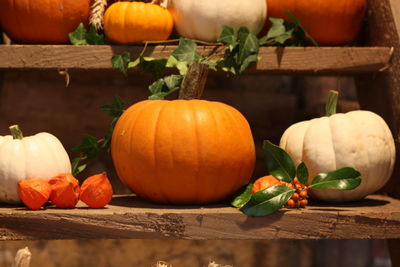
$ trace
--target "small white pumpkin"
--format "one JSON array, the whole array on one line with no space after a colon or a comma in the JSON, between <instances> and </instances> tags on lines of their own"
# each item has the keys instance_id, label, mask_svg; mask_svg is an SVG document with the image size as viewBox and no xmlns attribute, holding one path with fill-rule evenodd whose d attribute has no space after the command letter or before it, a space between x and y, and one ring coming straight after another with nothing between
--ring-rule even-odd
<instances>
[{"instance_id":1,"label":"small white pumpkin","mask_svg":"<svg viewBox=\"0 0 400 267\"><path fill-rule=\"evenodd\" d=\"M222 25L226 25L233 28L236 32L242 26L246 26L253 34L258 34L264 26L267 14L267 5L265 0L169 0L169 8L173 15L175 27L179 35L184 37L203 41L216 42L221 33Z\"/></svg>"},{"instance_id":2,"label":"small white pumpkin","mask_svg":"<svg viewBox=\"0 0 400 267\"><path fill-rule=\"evenodd\" d=\"M0 202L13 203L19 203L20 199L18 193L18 182L30 178L41 178L47 180L61 173L71 173L71 167L68 155L60 141L53 135L45 132L39 133L33 136L23 137L19 127L15 125L10 127L12 135L6 136L0 136Z\"/></svg>"},{"instance_id":3,"label":"small white pumpkin","mask_svg":"<svg viewBox=\"0 0 400 267\"><path fill-rule=\"evenodd\" d=\"M305 163L309 169L309 184L312 178L319 173L332 171L344 167L353 167L361 173L362 182L356 189L348 191L330 190L312 190L313 196L321 200L333 202L338 202L358 200L382 188L391 176L395 161L395 149L394 140L390 130L385 121L378 115L372 112L359 110L346 113L340 113L294 124L285 131L280 142L280 147L286 150L296 164Z\"/></svg>"}]
</instances>

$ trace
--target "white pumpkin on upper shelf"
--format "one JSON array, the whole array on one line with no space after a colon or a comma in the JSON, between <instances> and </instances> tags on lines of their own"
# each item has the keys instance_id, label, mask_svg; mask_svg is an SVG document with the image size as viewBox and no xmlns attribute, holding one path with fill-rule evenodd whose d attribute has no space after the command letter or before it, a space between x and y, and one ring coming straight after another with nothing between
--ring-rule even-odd
<instances>
[{"instance_id":1,"label":"white pumpkin on upper shelf","mask_svg":"<svg viewBox=\"0 0 400 267\"><path fill-rule=\"evenodd\" d=\"M213 42L217 41L222 29L222 25L226 25L232 28L236 31L242 26L247 27L252 33L257 34L261 31L265 23L267 12L267 5L265 0L180 0L169 0L168 7L173 15L175 28L180 36L203 41Z\"/></svg>"},{"instance_id":2,"label":"white pumpkin on upper shelf","mask_svg":"<svg viewBox=\"0 0 400 267\"><path fill-rule=\"evenodd\" d=\"M4 136L0 136L0 202L13 203L19 203L20 199L18 193L18 182L30 178L39 178L47 180L59 174L72 172L69 157L62 144L54 135L45 132L39 133L33 136L23 137L22 133L17 125L9 127L12 135Z\"/></svg>"},{"instance_id":3,"label":"white pumpkin on upper shelf","mask_svg":"<svg viewBox=\"0 0 400 267\"><path fill-rule=\"evenodd\" d=\"M386 122L378 115L372 112L360 110L336 114L337 92L335 97L331 91L327 109L328 116L323 117L297 123L289 127L284 133L280 142L280 146L287 151L292 158L296 166L302 162L307 165L310 175L309 184L313 177L319 173L333 171L345 167L353 167L361 173L362 182L356 189L348 191L332 190L313 190L312 195L318 199L331 202L338 202L358 200L382 188L391 176L395 161L395 148L393 136Z\"/></svg>"}]
</instances>

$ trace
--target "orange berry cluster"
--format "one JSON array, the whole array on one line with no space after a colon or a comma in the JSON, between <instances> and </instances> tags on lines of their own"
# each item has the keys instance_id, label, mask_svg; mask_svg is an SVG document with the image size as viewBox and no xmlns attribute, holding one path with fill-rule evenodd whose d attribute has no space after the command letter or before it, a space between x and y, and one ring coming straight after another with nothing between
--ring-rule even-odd
<instances>
[{"instance_id":1,"label":"orange berry cluster","mask_svg":"<svg viewBox=\"0 0 400 267\"><path fill-rule=\"evenodd\" d=\"M296 190L292 197L289 199L285 205L285 207L290 208L303 208L307 206L308 204L308 188L305 186L301 185L297 178L295 178L293 183L288 183L282 182L283 185L290 187Z\"/></svg>"},{"instance_id":2,"label":"orange berry cluster","mask_svg":"<svg viewBox=\"0 0 400 267\"><path fill-rule=\"evenodd\" d=\"M80 188L79 181L70 174L61 174L54 177L48 181L35 178L24 180L18 183L18 189L19 195L22 201L29 209L36 210L40 209L47 201L59 208L74 208L79 200L81 200L91 208L101 208L108 204L112 198L112 187L105 173L101 173L87 178Z\"/></svg>"}]
</instances>

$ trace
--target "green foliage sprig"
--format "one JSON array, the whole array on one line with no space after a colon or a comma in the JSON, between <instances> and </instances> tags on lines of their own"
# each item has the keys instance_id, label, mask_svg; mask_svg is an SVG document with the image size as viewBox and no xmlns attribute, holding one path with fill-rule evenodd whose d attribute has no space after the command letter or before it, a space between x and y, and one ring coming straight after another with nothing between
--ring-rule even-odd
<instances>
[{"instance_id":1,"label":"green foliage sprig","mask_svg":"<svg viewBox=\"0 0 400 267\"><path fill-rule=\"evenodd\" d=\"M149 99L162 99L180 88L181 83L188 70L190 63L197 62L207 64L209 68L215 71L220 70L237 75L242 74L246 69L260 60L259 53L260 46L292 46L317 45L313 39L309 36L300 23L289 11L288 14L292 22L287 22L282 19L270 18L272 25L267 35L259 39L245 27L240 27L236 33L231 27L223 25L216 48L208 55L203 55L197 52L197 41L183 38L179 39L179 43L177 47L168 58L155 58L142 56L148 44L146 43L143 51L139 57L132 61L130 53L126 52L115 55L111 58L113 68L118 69L126 76L129 68L139 68L143 72L149 73L153 74L156 80L149 86L150 94ZM168 68L176 69L179 74L173 74L162 78L163 71Z\"/></svg>"},{"instance_id":2,"label":"green foliage sprig","mask_svg":"<svg viewBox=\"0 0 400 267\"><path fill-rule=\"evenodd\" d=\"M293 161L286 151L268 141L264 141L263 147L266 164L269 170L270 174L279 180L286 182L294 182L295 176L303 187L319 190L324 189L349 190L354 189L360 185L361 181L361 174L353 168L346 167L331 172L318 174L312 180L311 184L307 184L309 179L308 169L303 162L296 167ZM282 185L276 185L252 194L253 184L249 184L231 203L234 207L238 208L247 215L256 217L268 215L282 208L285 204L295 193L295 189Z\"/></svg>"},{"instance_id":3,"label":"green foliage sprig","mask_svg":"<svg viewBox=\"0 0 400 267\"><path fill-rule=\"evenodd\" d=\"M92 25L87 31L83 23L80 23L79 25L74 32L69 33L69 39L72 45L100 45L104 44L104 35L102 34L98 34L96 28Z\"/></svg>"},{"instance_id":4,"label":"green foliage sprig","mask_svg":"<svg viewBox=\"0 0 400 267\"><path fill-rule=\"evenodd\" d=\"M75 176L84 171L90 161L97 157L101 150L109 151L110 149L112 134L115 124L124 111L124 103L119 96L115 96L113 103L104 105L100 107L101 110L113 118L108 132L101 138L97 138L90 135L85 135L82 141L79 145L72 148L73 151L79 153L79 156L73 159L71 163L72 175Z\"/></svg>"}]
</instances>

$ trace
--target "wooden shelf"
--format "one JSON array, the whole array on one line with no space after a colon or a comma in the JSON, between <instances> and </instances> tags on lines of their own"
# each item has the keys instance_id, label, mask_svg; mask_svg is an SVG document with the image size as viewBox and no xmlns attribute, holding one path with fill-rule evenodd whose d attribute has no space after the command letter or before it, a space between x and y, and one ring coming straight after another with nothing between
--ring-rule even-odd
<instances>
[{"instance_id":1,"label":"wooden shelf","mask_svg":"<svg viewBox=\"0 0 400 267\"><path fill-rule=\"evenodd\" d=\"M260 51L261 61L248 71L276 74L352 74L383 71L389 67L393 51L392 47L289 47L285 48L263 47ZM0 70L25 69L81 69L85 70L92 69L111 69L111 56L126 51L131 52L131 59L135 58L143 51L143 46L112 46L108 45L94 46L50 45L0 45ZM169 56L176 46L168 45L159 45L155 46L148 46L145 52L145 56L160 57ZM216 48L211 46L199 46L198 51L206 55Z\"/></svg>"},{"instance_id":2,"label":"wooden shelf","mask_svg":"<svg viewBox=\"0 0 400 267\"><path fill-rule=\"evenodd\" d=\"M237 210L223 205L191 206L163 206L151 204L134 196L118 196L104 209L89 209L80 203L77 209L59 209L51 207L40 211L30 211L22 207L0 206L0 240L62 239L138 238L187 239L332 239L385 239L400 238L400 201L389 197L375 195L358 202L343 204L331 205L318 203L310 206L305 209L295 210L283 209L269 216L257 218L248 217Z\"/></svg>"}]
</instances>

